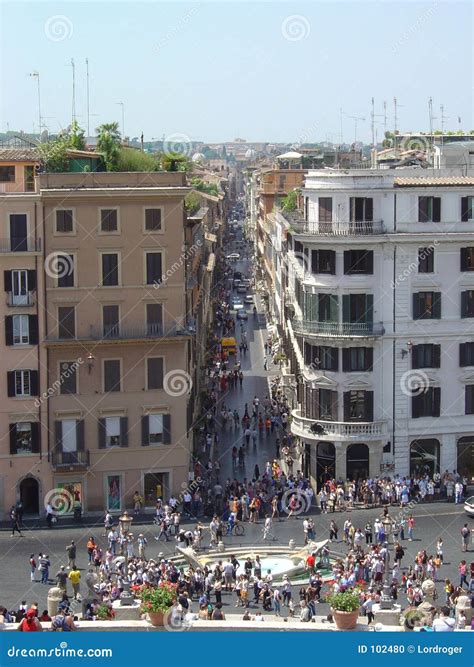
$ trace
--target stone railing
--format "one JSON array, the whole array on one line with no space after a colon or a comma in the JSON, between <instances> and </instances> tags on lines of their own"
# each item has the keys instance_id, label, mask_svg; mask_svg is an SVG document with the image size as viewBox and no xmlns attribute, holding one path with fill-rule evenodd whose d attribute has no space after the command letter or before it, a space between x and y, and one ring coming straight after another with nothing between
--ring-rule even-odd
<instances>
[{"instance_id":1,"label":"stone railing","mask_svg":"<svg viewBox=\"0 0 474 667\"><path fill-rule=\"evenodd\" d=\"M320 440L358 440L362 439L369 440L378 440L384 438L387 434L387 421L361 422L339 422L309 419L301 416L301 410L297 409L292 412L291 430L293 434L305 439Z\"/></svg>"}]
</instances>

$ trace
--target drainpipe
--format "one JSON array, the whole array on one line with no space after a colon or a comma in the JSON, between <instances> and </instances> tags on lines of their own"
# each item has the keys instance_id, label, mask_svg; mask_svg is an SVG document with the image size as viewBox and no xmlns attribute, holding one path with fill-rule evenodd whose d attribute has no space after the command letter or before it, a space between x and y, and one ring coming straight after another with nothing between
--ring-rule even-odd
<instances>
[{"instance_id":1,"label":"drainpipe","mask_svg":"<svg viewBox=\"0 0 474 667\"><path fill-rule=\"evenodd\" d=\"M395 409L396 401L395 397L396 383L395 377L396 363L396 341L394 337L392 344L392 452L393 460L395 460L395 426L396 422L395 417ZM395 243L393 254L393 272L392 309L393 335L396 331L396 266L397 248ZM396 231L397 222L396 195L394 193L394 207L393 211L394 217L394 231Z\"/></svg>"},{"instance_id":2,"label":"drainpipe","mask_svg":"<svg viewBox=\"0 0 474 667\"><path fill-rule=\"evenodd\" d=\"M50 411L50 403L49 399L46 399L46 416L47 438L47 452L48 462L51 462L50 441L50 435L51 431L50 426L51 422ZM43 270L43 291L44 321L44 328L45 340L48 334L47 303L46 275ZM45 260L46 245L45 212L43 201L41 205L42 225L42 234L43 242L42 247L43 255L43 267ZM46 388L50 387L50 352L48 347L46 347Z\"/></svg>"},{"instance_id":3,"label":"drainpipe","mask_svg":"<svg viewBox=\"0 0 474 667\"><path fill-rule=\"evenodd\" d=\"M38 370L38 392L41 397L41 393L40 389L42 385L41 380L41 370L40 347L41 344L39 336L40 331L39 324L39 308L38 297L36 300L35 310L38 324L38 341L37 348ZM40 401L38 408L39 436L41 444L39 454L40 461L42 461L43 446L41 441L42 427L42 414L41 403ZM38 240L38 232L37 228L38 214L37 210L38 202L35 202L34 207L34 237L35 249L36 251ZM39 274L38 257L35 252L36 291L37 296L38 294Z\"/></svg>"}]
</instances>

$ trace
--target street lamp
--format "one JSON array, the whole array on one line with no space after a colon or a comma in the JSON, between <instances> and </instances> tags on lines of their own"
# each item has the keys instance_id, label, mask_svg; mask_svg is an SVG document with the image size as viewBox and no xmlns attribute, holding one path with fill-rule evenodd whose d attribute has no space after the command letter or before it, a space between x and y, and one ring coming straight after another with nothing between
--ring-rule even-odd
<instances>
[{"instance_id":1,"label":"street lamp","mask_svg":"<svg viewBox=\"0 0 474 667\"><path fill-rule=\"evenodd\" d=\"M380 609L385 610L391 609L392 607L391 590L389 582L389 546L388 541L385 541L383 546L384 548L384 577L383 586L380 603ZM391 522L390 524L390 531L391 529ZM385 527L385 522L383 522ZM388 524L386 527L388 528Z\"/></svg>"},{"instance_id":2,"label":"street lamp","mask_svg":"<svg viewBox=\"0 0 474 667\"><path fill-rule=\"evenodd\" d=\"M122 543L125 547L124 556L124 565L123 588L120 598L120 606L129 606L133 604L133 597L130 592L130 581L128 575L128 554L127 543L129 539L128 535L130 530L133 518L128 515L127 511L124 511L123 515L119 519L120 531L122 539Z\"/></svg>"}]
</instances>

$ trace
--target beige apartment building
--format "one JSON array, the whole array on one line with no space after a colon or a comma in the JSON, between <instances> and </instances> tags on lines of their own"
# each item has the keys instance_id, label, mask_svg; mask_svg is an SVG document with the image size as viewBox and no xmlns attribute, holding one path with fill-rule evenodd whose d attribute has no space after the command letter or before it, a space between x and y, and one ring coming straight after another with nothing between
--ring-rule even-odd
<instances>
[{"instance_id":1,"label":"beige apartment building","mask_svg":"<svg viewBox=\"0 0 474 667\"><path fill-rule=\"evenodd\" d=\"M78 501L85 512L130 509L135 491L143 497L147 507L153 508L157 497L179 493L188 480L190 456L189 422L191 335L186 307L185 215L184 198L189 191L182 173L66 173L33 175L38 156L35 150L0 150L0 218L3 230L0 246L5 296L0 305L4 322L2 359L4 380L0 418L0 517L6 518L10 507L21 499L26 514L43 516L46 502L60 498L70 512Z\"/></svg>"}]
</instances>

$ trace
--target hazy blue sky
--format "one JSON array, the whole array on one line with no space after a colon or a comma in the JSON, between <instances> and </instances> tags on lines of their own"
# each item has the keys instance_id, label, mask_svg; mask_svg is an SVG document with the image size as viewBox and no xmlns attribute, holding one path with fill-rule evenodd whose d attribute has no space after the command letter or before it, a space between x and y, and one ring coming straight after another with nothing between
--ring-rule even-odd
<instances>
[{"instance_id":1,"label":"hazy blue sky","mask_svg":"<svg viewBox=\"0 0 474 667\"><path fill-rule=\"evenodd\" d=\"M71 57L76 61L76 112L81 125L86 126L86 56L90 64L90 106L92 127L109 120L121 120L120 100L125 104L125 134L136 137L143 130L146 139L179 134L196 140L213 141L243 137L249 140L291 141L340 140L340 106L346 114L367 118L358 123L358 139L370 139L370 99L375 96L377 114L383 114L383 100L387 100L388 127L394 127L393 98L398 97L400 130L428 129L428 97L432 95L436 127L440 125L440 105L444 103L448 129L474 129L472 94L472 58L473 28L471 3L450 1L342 2L179 2L106 0L49 2L14 0L1 2L1 77L0 130L21 128L30 131L38 121L36 83L27 73L38 70L41 78L42 113L53 132L71 122ZM344 115L343 131L346 142L354 139L354 121ZM378 118L378 136L383 132L383 118Z\"/></svg>"}]
</instances>

